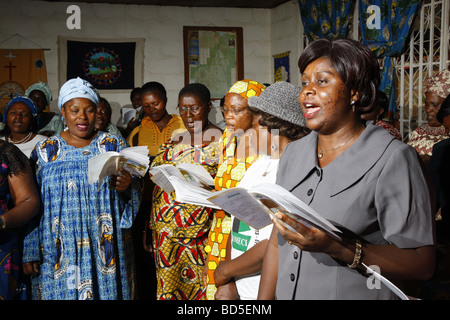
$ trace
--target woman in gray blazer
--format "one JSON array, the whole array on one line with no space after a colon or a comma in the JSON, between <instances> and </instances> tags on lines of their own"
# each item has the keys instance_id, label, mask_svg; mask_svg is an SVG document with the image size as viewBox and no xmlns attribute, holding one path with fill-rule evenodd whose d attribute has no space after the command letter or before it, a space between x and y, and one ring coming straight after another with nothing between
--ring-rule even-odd
<instances>
[{"instance_id":1,"label":"woman in gray blazer","mask_svg":"<svg viewBox=\"0 0 450 320\"><path fill-rule=\"evenodd\" d=\"M361 114L372 111L376 104L376 94L380 81L378 61L370 50L359 42L347 39L330 40L320 39L311 43L300 56L299 66L302 77L302 90L299 97L307 127L313 130L309 135L287 146L280 161L277 182L343 231L343 241L335 240L319 229L308 228L280 213L276 214L281 220L291 225L297 232L293 232L276 222L265 256L258 299L396 299L396 295L383 284L375 284L364 266L370 266L395 283L404 279L428 279L434 271L435 255L432 207L430 192L416 152L413 148L397 140L385 130L361 119Z\"/></svg>"}]
</instances>

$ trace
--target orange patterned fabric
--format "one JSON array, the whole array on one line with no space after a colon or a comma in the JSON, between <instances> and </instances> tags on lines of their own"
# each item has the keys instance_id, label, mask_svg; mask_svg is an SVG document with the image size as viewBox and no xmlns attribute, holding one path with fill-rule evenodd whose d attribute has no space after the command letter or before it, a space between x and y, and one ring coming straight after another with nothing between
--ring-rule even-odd
<instances>
[{"instance_id":1,"label":"orange patterned fabric","mask_svg":"<svg viewBox=\"0 0 450 320\"><path fill-rule=\"evenodd\" d=\"M234 83L227 93L236 93L242 96L246 99L248 100L250 96L259 96L261 93L266 87L262 84L256 81L245 79L246 80L241 80Z\"/></svg>"},{"instance_id":2,"label":"orange patterned fabric","mask_svg":"<svg viewBox=\"0 0 450 320\"><path fill-rule=\"evenodd\" d=\"M214 296L217 291L214 280L214 272L219 262L225 259L227 242L231 231L231 218L227 213L222 210L217 210L215 213L205 250L208 255L206 298L209 300L214 300ZM219 166L215 179L215 189L219 190L231 188L237 186L248 168L257 158L257 156L253 156L242 159L237 159L234 157L236 145L236 138L229 135L226 128L221 140L223 149L223 161Z\"/></svg>"}]
</instances>

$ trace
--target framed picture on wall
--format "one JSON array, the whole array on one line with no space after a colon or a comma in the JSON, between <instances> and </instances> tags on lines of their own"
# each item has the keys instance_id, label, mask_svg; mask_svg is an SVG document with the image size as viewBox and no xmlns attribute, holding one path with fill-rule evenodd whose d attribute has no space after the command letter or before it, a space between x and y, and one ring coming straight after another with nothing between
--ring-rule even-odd
<instances>
[{"instance_id":1,"label":"framed picture on wall","mask_svg":"<svg viewBox=\"0 0 450 320\"><path fill-rule=\"evenodd\" d=\"M243 60L243 31L241 27L213 27L191 26L183 26L185 84L194 83L199 82L207 86L211 93L211 99L221 99L226 93L233 83L243 78L244 71Z\"/></svg>"},{"instance_id":2,"label":"framed picture on wall","mask_svg":"<svg viewBox=\"0 0 450 320\"><path fill-rule=\"evenodd\" d=\"M144 39L85 39L64 37L59 36L59 78L60 86L69 79L79 77L88 81L99 90L115 90L115 92L122 90L128 92L135 87L141 86L143 79L143 61Z\"/></svg>"}]
</instances>

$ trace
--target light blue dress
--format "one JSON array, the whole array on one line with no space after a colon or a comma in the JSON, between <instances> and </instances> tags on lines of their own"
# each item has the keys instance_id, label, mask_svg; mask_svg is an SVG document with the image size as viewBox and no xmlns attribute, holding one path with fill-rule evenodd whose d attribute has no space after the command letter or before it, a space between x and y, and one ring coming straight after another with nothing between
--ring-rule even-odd
<instances>
[{"instance_id":1,"label":"light blue dress","mask_svg":"<svg viewBox=\"0 0 450 320\"><path fill-rule=\"evenodd\" d=\"M119 193L109 188L109 178L104 180L101 189L97 191L98 183L88 184L88 159L107 151L119 151L128 145L124 138L100 131L88 146L81 148L76 148L67 144L59 134L39 142L30 157L36 164L37 181L41 192L43 210L39 225L24 240L24 262L40 261L40 274L32 279L33 299L54 300L97 300L130 299L134 298L134 272L132 242L130 228L137 213L140 202L140 190L138 178L134 178L128 192Z\"/></svg>"}]
</instances>

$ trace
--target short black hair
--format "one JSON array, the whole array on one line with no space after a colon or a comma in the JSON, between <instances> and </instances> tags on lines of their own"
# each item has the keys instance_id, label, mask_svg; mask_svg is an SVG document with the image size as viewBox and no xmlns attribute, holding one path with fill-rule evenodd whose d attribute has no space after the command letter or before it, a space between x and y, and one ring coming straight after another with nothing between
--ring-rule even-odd
<instances>
[{"instance_id":1,"label":"short black hair","mask_svg":"<svg viewBox=\"0 0 450 320\"><path fill-rule=\"evenodd\" d=\"M103 102L107 110L109 111L110 115L112 115L112 108L110 104L107 99L106 99L103 97L99 97L99 105L101 101L102 102Z\"/></svg>"},{"instance_id":2,"label":"short black hair","mask_svg":"<svg viewBox=\"0 0 450 320\"><path fill-rule=\"evenodd\" d=\"M301 73L303 73L307 66L314 61L319 58L325 57L329 59L332 66L336 71L349 90L359 93L359 99L355 107L362 112L370 112L376 107L377 99L377 93L380 82L380 69L378 61L374 53L366 45L354 40L345 38L333 39L321 38L310 43L302 53L299 59L298 64Z\"/></svg>"},{"instance_id":3,"label":"short black hair","mask_svg":"<svg viewBox=\"0 0 450 320\"><path fill-rule=\"evenodd\" d=\"M191 83L182 88L179 93L178 98L179 100L182 95L188 94L192 94L200 98L204 105L211 101L211 96L210 91L204 84L198 83Z\"/></svg>"},{"instance_id":4,"label":"short black hair","mask_svg":"<svg viewBox=\"0 0 450 320\"><path fill-rule=\"evenodd\" d=\"M444 100L441 105L439 110L436 116L438 121L441 123L443 123L445 117L449 115L450 115L450 95L448 95Z\"/></svg>"},{"instance_id":5,"label":"short black hair","mask_svg":"<svg viewBox=\"0 0 450 320\"><path fill-rule=\"evenodd\" d=\"M383 112L380 116L380 117L384 117L387 112L387 111L389 108L389 100L385 92L384 92L380 90L377 93L377 103L380 108L383 108Z\"/></svg>"},{"instance_id":6,"label":"short black hair","mask_svg":"<svg viewBox=\"0 0 450 320\"><path fill-rule=\"evenodd\" d=\"M166 97L167 99L167 93L165 87L160 83L155 81L151 81L146 83L140 89L141 96L149 92L155 92L153 91L160 93L161 98L165 99Z\"/></svg>"},{"instance_id":7,"label":"short black hair","mask_svg":"<svg viewBox=\"0 0 450 320\"><path fill-rule=\"evenodd\" d=\"M140 96L141 92L141 88L139 87L137 87L133 89L132 90L130 94L130 101L133 100L133 96L136 94L139 94Z\"/></svg>"}]
</instances>

